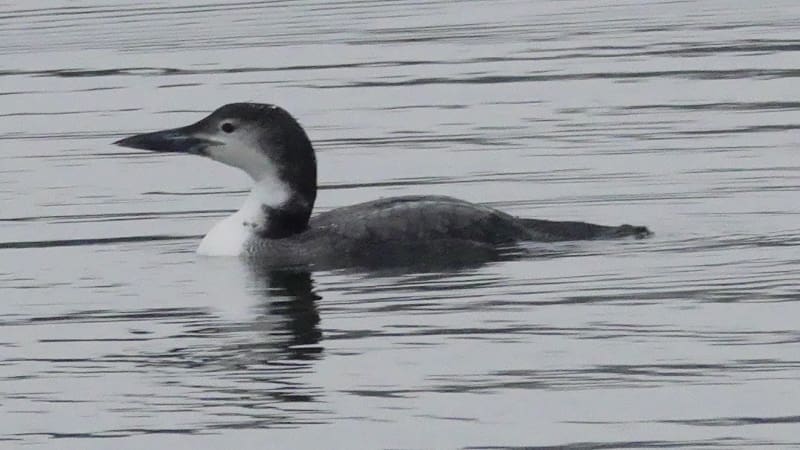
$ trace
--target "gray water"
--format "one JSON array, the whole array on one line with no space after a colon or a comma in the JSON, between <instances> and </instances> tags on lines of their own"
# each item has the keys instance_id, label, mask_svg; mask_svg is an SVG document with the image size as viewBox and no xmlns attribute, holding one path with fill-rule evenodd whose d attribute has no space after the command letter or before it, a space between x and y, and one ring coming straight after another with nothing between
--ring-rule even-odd
<instances>
[{"instance_id":1,"label":"gray water","mask_svg":"<svg viewBox=\"0 0 800 450\"><path fill-rule=\"evenodd\" d=\"M41 0L0 4L0 448L227 448L628 448L790 448L800 446L800 256L800 156L800 2L786 1L383 1L290 1L222 3ZM242 202L249 183L242 173L200 158L146 154L109 145L127 134L186 124L231 101L273 102L298 116L317 147L320 171L318 211L393 194L445 194L491 205L520 216L648 225L656 234L650 239L538 245L536 256L440 273L332 271L290 272L252 268L236 259L197 257L198 237Z\"/></svg>"}]
</instances>

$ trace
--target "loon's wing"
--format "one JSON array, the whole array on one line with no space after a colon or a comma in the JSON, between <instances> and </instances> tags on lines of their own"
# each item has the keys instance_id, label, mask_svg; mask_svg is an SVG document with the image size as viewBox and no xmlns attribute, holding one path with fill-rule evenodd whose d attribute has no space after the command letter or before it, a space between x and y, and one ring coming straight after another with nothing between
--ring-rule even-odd
<instances>
[{"instance_id":1,"label":"loon's wing","mask_svg":"<svg viewBox=\"0 0 800 450\"><path fill-rule=\"evenodd\" d=\"M541 220L537 219L518 218L493 208L445 196L404 196L386 198L336 209L316 215L311 221L311 229L348 240L364 241L365 245L389 241L424 241L438 239L456 239L495 245L515 242L520 240L551 241L615 238L629 236L644 237L650 234L647 228L628 225L606 226L582 222Z\"/></svg>"},{"instance_id":2,"label":"loon's wing","mask_svg":"<svg viewBox=\"0 0 800 450\"><path fill-rule=\"evenodd\" d=\"M448 239L471 241L489 244L499 244L534 238L521 220L492 208L444 196L405 196L381 199L336 209L319 214L312 218L309 226L311 234L323 233L351 241L363 241L365 245L391 241L415 242Z\"/></svg>"}]
</instances>

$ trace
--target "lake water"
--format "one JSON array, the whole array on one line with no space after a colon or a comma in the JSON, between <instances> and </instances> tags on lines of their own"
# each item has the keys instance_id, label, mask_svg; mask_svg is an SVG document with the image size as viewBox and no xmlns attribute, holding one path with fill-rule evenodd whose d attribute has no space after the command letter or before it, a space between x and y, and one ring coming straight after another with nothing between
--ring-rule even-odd
<instances>
[{"instance_id":1,"label":"lake water","mask_svg":"<svg viewBox=\"0 0 800 450\"><path fill-rule=\"evenodd\" d=\"M579 0L505 1L291 1L219 3L38 0L0 4L0 447L77 449L246 448L798 448L800 444L800 201L800 2ZM289 272L250 267L236 259L197 257L198 237L241 203L249 184L242 173L200 158L146 154L109 145L127 134L187 124L231 101L273 102L298 116L317 147L320 172L318 211L393 194L445 194L488 204L520 216L648 225L655 233L651 239L543 244L539 256L440 273L331 271Z\"/></svg>"}]
</instances>

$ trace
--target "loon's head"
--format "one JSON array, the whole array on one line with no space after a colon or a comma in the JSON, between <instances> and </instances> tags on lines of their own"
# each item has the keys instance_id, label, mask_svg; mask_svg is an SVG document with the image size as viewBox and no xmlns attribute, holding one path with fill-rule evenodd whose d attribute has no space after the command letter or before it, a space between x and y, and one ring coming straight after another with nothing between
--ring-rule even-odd
<instances>
[{"instance_id":1,"label":"loon's head","mask_svg":"<svg viewBox=\"0 0 800 450\"><path fill-rule=\"evenodd\" d=\"M243 170L257 182L271 181L283 184L290 193L312 198L316 195L317 181L317 165L313 147L305 132L295 118L279 106L261 103L231 103L219 108L198 122L183 127L135 135L116 141L116 145L158 152L185 153L200 155Z\"/></svg>"},{"instance_id":2,"label":"loon's head","mask_svg":"<svg viewBox=\"0 0 800 450\"><path fill-rule=\"evenodd\" d=\"M309 216L316 196L316 163L314 151L310 141L300 124L285 110L275 105L254 103L235 103L222 106L196 123L183 127L135 135L116 141L116 145L159 152L171 152L201 155L243 170L255 180L257 186L266 185L273 189L283 190L281 203L292 204L293 209L308 209ZM275 208L281 205L268 205Z\"/></svg>"}]
</instances>

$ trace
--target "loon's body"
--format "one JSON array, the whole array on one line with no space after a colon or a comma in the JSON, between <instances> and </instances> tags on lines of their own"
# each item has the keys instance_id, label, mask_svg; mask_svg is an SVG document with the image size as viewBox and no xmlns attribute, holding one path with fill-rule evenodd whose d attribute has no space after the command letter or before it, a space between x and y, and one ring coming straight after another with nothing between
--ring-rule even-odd
<instances>
[{"instance_id":1,"label":"loon's body","mask_svg":"<svg viewBox=\"0 0 800 450\"><path fill-rule=\"evenodd\" d=\"M224 105L197 123L180 128L137 135L117 141L118 145L155 151L199 154L242 169L254 179L254 187L241 209L215 226L202 240L197 253L209 255L241 255L271 265L315 265L334 266L424 263L427 258L457 262L473 258L485 258L497 255L500 247L522 241L553 241L648 236L647 228L627 225L613 227L580 222L563 222L518 218L492 208L445 196L411 196L387 198L335 209L311 216L316 194L316 161L313 148L304 130L288 112L274 105L246 103Z\"/></svg>"}]
</instances>

